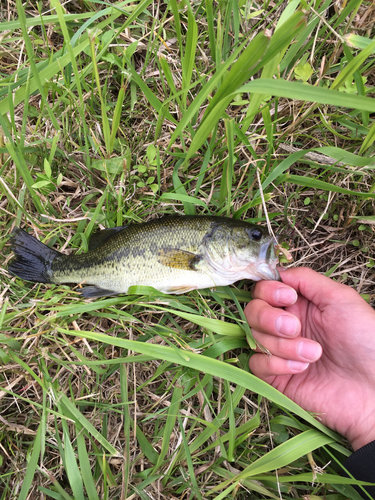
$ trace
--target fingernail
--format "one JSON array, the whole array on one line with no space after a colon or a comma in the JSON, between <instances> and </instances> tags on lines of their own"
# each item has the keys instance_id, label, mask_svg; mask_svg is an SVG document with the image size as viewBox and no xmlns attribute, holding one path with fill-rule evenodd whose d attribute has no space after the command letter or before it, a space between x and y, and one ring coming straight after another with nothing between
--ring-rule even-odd
<instances>
[{"instance_id":1,"label":"fingernail","mask_svg":"<svg viewBox=\"0 0 375 500\"><path fill-rule=\"evenodd\" d=\"M276 329L279 333L289 336L292 336L296 334L298 330L298 326L299 326L297 319L289 315L282 315L277 318L275 325Z\"/></svg>"},{"instance_id":2,"label":"fingernail","mask_svg":"<svg viewBox=\"0 0 375 500\"><path fill-rule=\"evenodd\" d=\"M309 361L316 361L320 357L322 349L320 345L314 342L306 341L301 341L298 346L297 351L300 356L305 359Z\"/></svg>"},{"instance_id":3,"label":"fingernail","mask_svg":"<svg viewBox=\"0 0 375 500\"><path fill-rule=\"evenodd\" d=\"M301 372L305 370L306 370L309 365L309 363L305 363L297 361L292 360L288 360L288 365L290 369L294 372Z\"/></svg>"},{"instance_id":4,"label":"fingernail","mask_svg":"<svg viewBox=\"0 0 375 500\"><path fill-rule=\"evenodd\" d=\"M291 288L281 287L282 288L278 288L275 292L275 300L281 304L282 305L291 305L295 303L298 297L296 292L295 290Z\"/></svg>"}]
</instances>

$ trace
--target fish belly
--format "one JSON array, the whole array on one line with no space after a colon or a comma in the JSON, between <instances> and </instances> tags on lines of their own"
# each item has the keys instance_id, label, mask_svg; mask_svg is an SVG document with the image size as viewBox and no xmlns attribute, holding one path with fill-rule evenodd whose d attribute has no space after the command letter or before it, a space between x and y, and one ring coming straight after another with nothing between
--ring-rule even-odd
<instances>
[{"instance_id":1,"label":"fish belly","mask_svg":"<svg viewBox=\"0 0 375 500\"><path fill-rule=\"evenodd\" d=\"M71 261L68 266L54 272L54 283L77 283L97 286L102 289L112 291L116 293L127 293L130 286L150 286L164 293L171 293L175 294L184 293L190 290L220 286L231 284L235 281L222 276L208 266L203 266L199 271L178 269L162 265L150 254L146 258L107 262L103 265L93 264L84 268L77 266Z\"/></svg>"}]
</instances>

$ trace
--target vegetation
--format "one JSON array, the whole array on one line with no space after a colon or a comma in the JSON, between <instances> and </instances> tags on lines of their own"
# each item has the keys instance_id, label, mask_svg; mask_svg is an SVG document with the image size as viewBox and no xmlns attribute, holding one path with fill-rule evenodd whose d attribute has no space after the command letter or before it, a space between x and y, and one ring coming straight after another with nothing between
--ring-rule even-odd
<instances>
[{"instance_id":1,"label":"vegetation","mask_svg":"<svg viewBox=\"0 0 375 500\"><path fill-rule=\"evenodd\" d=\"M346 442L288 399L248 372L251 338L242 310L251 297L251 283L169 297L150 289L134 288L129 295L86 301L74 287L26 283L6 273L11 254L7 240L14 226L20 225L45 242L64 252L84 252L93 230L147 220L166 214L203 214L224 215L264 224L269 220L275 233L282 233L296 265L307 265L357 289L369 301L374 290L375 110L374 5L371 0L262 0L100 1L20 0L0 3L0 196L3 262L0 313L1 344L0 499L82 499L215 498L360 498L342 474L341 464L351 452Z\"/></svg>"}]
</instances>

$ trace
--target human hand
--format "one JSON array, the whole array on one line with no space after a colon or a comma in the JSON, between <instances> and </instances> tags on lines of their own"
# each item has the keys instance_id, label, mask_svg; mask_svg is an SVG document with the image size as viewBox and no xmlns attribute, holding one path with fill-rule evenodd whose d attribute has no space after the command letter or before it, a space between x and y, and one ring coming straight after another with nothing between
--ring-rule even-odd
<instances>
[{"instance_id":1,"label":"human hand","mask_svg":"<svg viewBox=\"0 0 375 500\"><path fill-rule=\"evenodd\" d=\"M256 284L253 293L253 299L246 307L245 314L257 342L272 354L263 354L260 349L250 359L250 368L254 374L282 392L306 410L315 413L324 424L345 436L356 450L375 439L375 311L350 287L340 284L307 268L300 267L279 272L283 282L261 281Z\"/></svg>"}]
</instances>

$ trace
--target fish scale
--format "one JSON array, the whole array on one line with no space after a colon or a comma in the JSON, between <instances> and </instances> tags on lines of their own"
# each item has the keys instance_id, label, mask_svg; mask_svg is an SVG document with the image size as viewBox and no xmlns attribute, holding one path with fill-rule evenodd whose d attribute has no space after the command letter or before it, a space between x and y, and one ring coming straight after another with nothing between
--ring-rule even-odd
<instances>
[{"instance_id":1,"label":"fish scale","mask_svg":"<svg viewBox=\"0 0 375 500\"><path fill-rule=\"evenodd\" d=\"M65 255L50 248L18 228L15 229L11 239L11 243L15 256L9 267L10 272L20 277L31 281L61 284L66 283L83 283L91 286L83 288L83 296L94 297L124 293L133 285L151 286L165 293L183 293L189 290L226 285L244 278L253 279L279 279L276 267L277 259L274 253L274 240L263 227L228 218L199 216L183 217L165 217L148 222L100 231L92 236L89 243L90 250L86 253L75 255Z\"/></svg>"}]
</instances>

